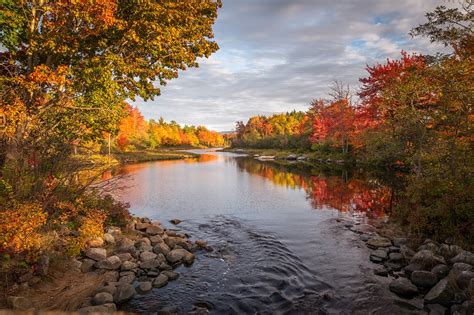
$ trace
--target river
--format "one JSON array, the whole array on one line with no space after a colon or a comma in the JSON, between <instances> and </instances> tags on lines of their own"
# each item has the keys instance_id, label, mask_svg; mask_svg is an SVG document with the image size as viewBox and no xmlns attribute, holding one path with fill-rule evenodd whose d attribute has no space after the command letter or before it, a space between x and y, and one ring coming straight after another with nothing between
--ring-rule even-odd
<instances>
[{"instance_id":1,"label":"river","mask_svg":"<svg viewBox=\"0 0 474 315\"><path fill-rule=\"evenodd\" d=\"M153 313L165 307L176 307L179 313L191 312L195 306L204 306L214 314L329 314L408 313L411 308L388 291L387 279L373 275L374 264L369 261L369 251L358 235L345 228L341 220L351 218L363 224L386 219L391 197L391 189L381 181L362 172L349 171L342 168L336 171L316 169L300 163L283 165L273 162L261 162L246 156L209 150L196 150L203 155L198 159L153 162L122 166L113 173L119 177L115 197L130 204L130 211L136 215L160 220L166 227L188 233L192 239L206 239L213 248L214 252L198 252L195 263L190 267L179 267L180 278L163 288L153 290L150 294L138 296L124 307L126 311ZM176 227L167 221L177 218L183 221Z\"/></svg>"}]
</instances>

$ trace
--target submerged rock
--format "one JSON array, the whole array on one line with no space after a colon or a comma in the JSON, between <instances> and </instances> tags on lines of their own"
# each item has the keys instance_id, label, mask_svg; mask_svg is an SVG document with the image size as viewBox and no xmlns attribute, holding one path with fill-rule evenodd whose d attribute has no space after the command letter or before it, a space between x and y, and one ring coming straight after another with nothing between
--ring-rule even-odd
<instances>
[{"instance_id":1,"label":"submerged rock","mask_svg":"<svg viewBox=\"0 0 474 315\"><path fill-rule=\"evenodd\" d=\"M182 221L178 219L173 219L169 221L171 223L175 225L177 225L181 223Z\"/></svg>"}]
</instances>

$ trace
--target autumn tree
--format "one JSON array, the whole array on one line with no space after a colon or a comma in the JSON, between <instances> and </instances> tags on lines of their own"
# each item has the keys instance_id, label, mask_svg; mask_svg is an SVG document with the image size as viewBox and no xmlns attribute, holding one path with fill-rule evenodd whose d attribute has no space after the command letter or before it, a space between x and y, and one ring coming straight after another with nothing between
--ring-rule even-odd
<instances>
[{"instance_id":1,"label":"autumn tree","mask_svg":"<svg viewBox=\"0 0 474 315\"><path fill-rule=\"evenodd\" d=\"M160 94L159 86L178 76L178 71L197 66L196 58L207 57L219 48L213 39L212 25L217 17L217 10L221 5L220 1L208 0L175 1L169 0L134 0L130 1L112 0L73 1L69 0L3 0L0 9L0 43L4 49L0 54L0 116L5 117L7 128L3 131L0 152L1 170L6 162L16 169L27 169L28 160L34 157L36 165L45 165L44 172L53 165L49 162L56 157L67 155L73 142L101 137L104 131L115 132L123 112L123 100L140 97L145 100L152 99Z\"/></svg>"}]
</instances>

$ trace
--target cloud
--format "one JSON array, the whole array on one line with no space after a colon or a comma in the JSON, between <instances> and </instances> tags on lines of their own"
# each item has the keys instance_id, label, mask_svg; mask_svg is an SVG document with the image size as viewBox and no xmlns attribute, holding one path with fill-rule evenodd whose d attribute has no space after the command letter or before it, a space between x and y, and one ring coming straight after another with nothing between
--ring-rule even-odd
<instances>
[{"instance_id":1,"label":"cloud","mask_svg":"<svg viewBox=\"0 0 474 315\"><path fill-rule=\"evenodd\" d=\"M205 125L213 129L222 131L233 129L236 120L247 120L250 115L267 114L294 110L306 110L311 99L326 96L332 80L343 80L356 89L359 77L364 77L365 65L383 61L388 57L397 58L402 50L432 53L443 48L423 39L412 39L408 34L411 28L424 21L424 14L439 5L449 3L439 0L347 0L343 1L323 0L223 0L223 5L214 29L221 49L208 59L200 60L200 67L180 73L180 77L162 88L162 95L150 103L139 101L135 103L148 119L161 117L184 124Z\"/></svg>"}]
</instances>

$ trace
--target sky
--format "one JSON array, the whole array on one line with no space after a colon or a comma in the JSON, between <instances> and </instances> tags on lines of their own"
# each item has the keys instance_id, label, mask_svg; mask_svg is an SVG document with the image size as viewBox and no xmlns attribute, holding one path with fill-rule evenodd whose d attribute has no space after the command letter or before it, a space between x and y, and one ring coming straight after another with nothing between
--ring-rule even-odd
<instances>
[{"instance_id":1,"label":"sky","mask_svg":"<svg viewBox=\"0 0 474 315\"><path fill-rule=\"evenodd\" d=\"M412 28L425 21L424 14L439 5L453 6L453 1L437 0L225 0L214 28L215 38L221 49L207 59L199 59L200 67L181 72L177 78L161 89L163 94L152 101L145 102L138 100L132 104L138 107L147 119L162 117L166 120L174 120L181 124L203 125L213 130L222 131L233 130L237 120L247 121L250 116L274 114L294 110L307 110L312 99L327 97L328 91L334 80L345 82L356 92L359 85L358 78L366 76L365 67L390 58L399 58L401 50L423 53L433 53L444 49L423 38L412 39L408 33Z\"/></svg>"}]
</instances>

